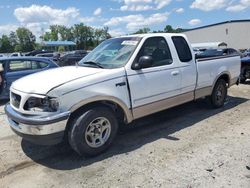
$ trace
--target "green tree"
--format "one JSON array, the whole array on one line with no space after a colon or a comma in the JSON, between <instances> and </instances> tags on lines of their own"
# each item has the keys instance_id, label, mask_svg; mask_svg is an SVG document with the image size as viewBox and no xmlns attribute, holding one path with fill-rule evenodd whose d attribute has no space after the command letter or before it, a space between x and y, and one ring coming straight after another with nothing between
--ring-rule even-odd
<instances>
[{"instance_id":1,"label":"green tree","mask_svg":"<svg viewBox=\"0 0 250 188\"><path fill-rule=\"evenodd\" d=\"M42 36L40 38L45 41L51 41L49 40L53 41L64 40L62 41L66 40L70 41L74 40L73 32L72 31L72 27L68 28L66 26L60 25L51 25L50 28L50 32L44 32L46 33Z\"/></svg>"},{"instance_id":2,"label":"green tree","mask_svg":"<svg viewBox=\"0 0 250 188\"><path fill-rule=\"evenodd\" d=\"M22 52L22 46L19 44L18 44L14 47L14 51L17 52Z\"/></svg>"},{"instance_id":3,"label":"green tree","mask_svg":"<svg viewBox=\"0 0 250 188\"><path fill-rule=\"evenodd\" d=\"M9 37L6 35L2 35L1 39L0 40L0 52L3 53L11 53L13 50L14 49L12 45L11 44Z\"/></svg>"},{"instance_id":4,"label":"green tree","mask_svg":"<svg viewBox=\"0 0 250 188\"><path fill-rule=\"evenodd\" d=\"M177 28L176 31L176 33L180 33L185 31L185 29L179 28Z\"/></svg>"},{"instance_id":5,"label":"green tree","mask_svg":"<svg viewBox=\"0 0 250 188\"><path fill-rule=\"evenodd\" d=\"M61 40L65 40L72 41L76 42L77 46L77 49L91 49L98 45L101 42L106 39L111 38L111 36L108 32L109 28L108 27L100 28L95 28L88 26L83 23L79 23L81 24L75 24L75 25L71 27L67 27L62 25L51 25L50 27L50 31L45 33L43 36L40 36L41 40L47 41L52 40L56 40L54 41Z\"/></svg>"},{"instance_id":6,"label":"green tree","mask_svg":"<svg viewBox=\"0 0 250 188\"><path fill-rule=\"evenodd\" d=\"M106 39L107 39L111 38L111 36L108 31L109 31L109 28L105 26L103 29L103 40Z\"/></svg>"},{"instance_id":7,"label":"green tree","mask_svg":"<svg viewBox=\"0 0 250 188\"><path fill-rule=\"evenodd\" d=\"M105 28L98 28L94 29L94 46L96 46L101 42L109 38L111 38L111 36L108 32L109 28L107 27L103 27Z\"/></svg>"},{"instance_id":8,"label":"green tree","mask_svg":"<svg viewBox=\"0 0 250 188\"><path fill-rule=\"evenodd\" d=\"M55 41L59 40L58 39L58 36L59 32L58 25L51 25L50 28L50 40Z\"/></svg>"},{"instance_id":9,"label":"green tree","mask_svg":"<svg viewBox=\"0 0 250 188\"><path fill-rule=\"evenodd\" d=\"M144 28L140 29L133 34L140 34L149 33L150 32L150 28Z\"/></svg>"},{"instance_id":10,"label":"green tree","mask_svg":"<svg viewBox=\"0 0 250 188\"><path fill-rule=\"evenodd\" d=\"M60 40L66 40L70 41L74 39L73 38L72 28L68 28L65 26L58 25L58 33L60 36Z\"/></svg>"},{"instance_id":11,"label":"green tree","mask_svg":"<svg viewBox=\"0 0 250 188\"><path fill-rule=\"evenodd\" d=\"M63 46L59 46L58 48L58 52L62 53L65 52L65 47Z\"/></svg>"},{"instance_id":12,"label":"green tree","mask_svg":"<svg viewBox=\"0 0 250 188\"><path fill-rule=\"evenodd\" d=\"M9 35L9 38L11 45L13 48L14 50L14 48L17 44L17 37L15 32L13 31L11 31Z\"/></svg>"},{"instance_id":13,"label":"green tree","mask_svg":"<svg viewBox=\"0 0 250 188\"><path fill-rule=\"evenodd\" d=\"M75 24L73 28L73 34L75 41L77 45L77 49L88 49L92 44L93 46L94 33L94 29L91 27L84 25L86 24L81 23L79 24Z\"/></svg>"},{"instance_id":14,"label":"green tree","mask_svg":"<svg viewBox=\"0 0 250 188\"><path fill-rule=\"evenodd\" d=\"M164 32L169 33L180 33L184 31L184 29L180 28L175 29L170 25L166 25L164 29Z\"/></svg>"},{"instance_id":15,"label":"green tree","mask_svg":"<svg viewBox=\"0 0 250 188\"><path fill-rule=\"evenodd\" d=\"M51 39L51 33L49 32L45 32L45 34L39 38L42 40L45 41L50 41Z\"/></svg>"},{"instance_id":16,"label":"green tree","mask_svg":"<svg viewBox=\"0 0 250 188\"><path fill-rule=\"evenodd\" d=\"M36 39L34 35L33 35L31 31L26 28L22 27L21 27L16 30L17 42L18 43L15 47L15 50L18 51L24 52L31 51L35 49L35 43Z\"/></svg>"},{"instance_id":17,"label":"green tree","mask_svg":"<svg viewBox=\"0 0 250 188\"><path fill-rule=\"evenodd\" d=\"M164 29L164 32L169 33L175 33L175 31L172 27L171 25L166 25Z\"/></svg>"}]
</instances>

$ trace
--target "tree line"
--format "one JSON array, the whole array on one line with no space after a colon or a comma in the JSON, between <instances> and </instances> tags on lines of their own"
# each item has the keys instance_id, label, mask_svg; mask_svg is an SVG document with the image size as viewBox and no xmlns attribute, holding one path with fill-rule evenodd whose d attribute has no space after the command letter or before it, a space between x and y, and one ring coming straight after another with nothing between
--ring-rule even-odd
<instances>
[{"instance_id":1,"label":"tree line","mask_svg":"<svg viewBox=\"0 0 250 188\"><path fill-rule=\"evenodd\" d=\"M57 41L59 40L66 41L64 40L76 42L76 49L86 49L84 50L92 49L98 45L101 42L106 39L111 38L111 36L108 31L109 31L108 27L100 28L94 28L83 23L73 25L72 27L68 27L61 25L52 25L49 27L49 31L45 32L43 35L39 37L41 41ZM28 29L24 27L20 27L15 31L11 31L9 35L5 35L5 34L0 37L0 53L24 52L28 52L42 47L36 41L36 36ZM160 33L164 32L175 33L183 32L184 30L180 28L175 29L170 25L166 25L164 30L152 31L148 28L143 28L138 30L133 34L148 33L152 32L155 33Z\"/></svg>"},{"instance_id":2,"label":"tree line","mask_svg":"<svg viewBox=\"0 0 250 188\"><path fill-rule=\"evenodd\" d=\"M51 25L50 27L50 31L45 33L44 35L40 37L41 40L46 41L55 41L59 40L66 41L64 40L76 42L76 45L77 49L91 49L98 45L100 42L106 39L111 38L111 36L108 32L108 27L100 28L94 28L86 25L82 23L78 24L76 24L72 27L68 27L61 25Z\"/></svg>"},{"instance_id":3,"label":"tree line","mask_svg":"<svg viewBox=\"0 0 250 188\"><path fill-rule=\"evenodd\" d=\"M104 40L109 38L112 36L108 32L108 27L100 28L95 28L87 26L82 23L73 25L75 26L68 27L61 25L52 25L49 27L50 31L45 33L39 37L41 41L56 41L60 40L65 41L65 40L72 41L76 43L76 49L92 49ZM0 53L4 53L21 52L28 52L42 47L36 42L36 38L34 34L28 29L24 27L19 27L15 32L11 31L9 35L2 35L0 39Z\"/></svg>"},{"instance_id":4,"label":"tree line","mask_svg":"<svg viewBox=\"0 0 250 188\"><path fill-rule=\"evenodd\" d=\"M133 33L133 34L137 34L152 33L180 33L186 31L185 29L179 28L174 29L176 28L174 28L170 25L166 25L164 29L162 30L154 31L156 30L152 31L151 32L150 28L144 27L146 28L142 28Z\"/></svg>"},{"instance_id":5,"label":"tree line","mask_svg":"<svg viewBox=\"0 0 250 188\"><path fill-rule=\"evenodd\" d=\"M11 31L9 35L2 35L2 37L0 39L0 53L10 53L15 51L18 52L25 52L30 51L35 49L36 43L35 44L36 39L35 35L33 35L31 31L30 32L27 28L21 27L14 32L15 31Z\"/></svg>"}]
</instances>

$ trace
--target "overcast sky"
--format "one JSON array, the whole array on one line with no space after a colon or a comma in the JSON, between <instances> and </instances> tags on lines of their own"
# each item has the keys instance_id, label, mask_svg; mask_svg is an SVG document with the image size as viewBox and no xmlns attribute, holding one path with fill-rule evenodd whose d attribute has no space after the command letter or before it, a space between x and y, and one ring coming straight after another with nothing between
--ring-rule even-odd
<instances>
[{"instance_id":1,"label":"overcast sky","mask_svg":"<svg viewBox=\"0 0 250 188\"><path fill-rule=\"evenodd\" d=\"M174 27L188 28L192 28L229 20L242 19L250 19L250 0L164 0L14 0L0 0L0 34L6 34L20 26L24 26L30 29L36 36L40 36L43 32L48 30L48 26L52 24L59 24L69 26L78 23L83 22L88 25L95 27L99 27L108 26L112 36L116 36L134 32L140 28L147 27L153 30L162 30L168 24Z\"/></svg>"}]
</instances>

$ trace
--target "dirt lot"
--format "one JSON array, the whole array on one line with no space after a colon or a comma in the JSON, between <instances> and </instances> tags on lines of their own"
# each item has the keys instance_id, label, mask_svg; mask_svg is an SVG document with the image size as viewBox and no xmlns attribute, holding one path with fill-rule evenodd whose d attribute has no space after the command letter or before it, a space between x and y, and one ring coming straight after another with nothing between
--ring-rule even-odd
<instances>
[{"instance_id":1,"label":"dirt lot","mask_svg":"<svg viewBox=\"0 0 250 188\"><path fill-rule=\"evenodd\" d=\"M215 110L208 107L205 101L192 102L157 114L138 121L134 125L120 131L112 148L103 155L93 158L79 158L72 150L62 145L47 147L35 146L21 139L12 133L7 125L2 104L0 112L0 187L36 188L53 187L246 187L250 188L250 83L245 85L235 86L230 89L228 101L224 108Z\"/></svg>"}]
</instances>

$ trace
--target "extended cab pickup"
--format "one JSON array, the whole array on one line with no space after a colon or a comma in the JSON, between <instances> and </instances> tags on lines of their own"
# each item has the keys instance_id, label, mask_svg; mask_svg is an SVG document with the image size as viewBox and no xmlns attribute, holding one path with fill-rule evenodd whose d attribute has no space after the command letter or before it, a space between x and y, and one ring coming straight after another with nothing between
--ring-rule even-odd
<instances>
[{"instance_id":1,"label":"extended cab pickup","mask_svg":"<svg viewBox=\"0 0 250 188\"><path fill-rule=\"evenodd\" d=\"M42 72L22 78L13 83L10 90L10 103L4 107L11 127L15 133L27 140L39 144L56 144L67 138L73 150L82 155L95 155L101 153L110 146L117 132L119 124L128 124L134 120L183 103L209 96L212 106L217 108L223 106L227 93L227 88L237 83L240 75L240 56L235 55L210 57L197 60L185 35L160 33L156 34L133 35L109 39L103 42L84 58L75 66L59 68Z\"/></svg>"}]
</instances>

